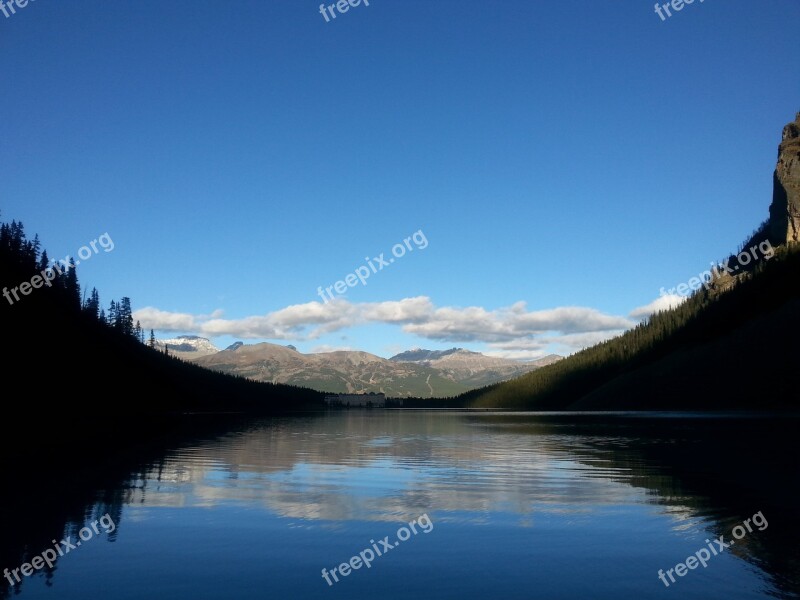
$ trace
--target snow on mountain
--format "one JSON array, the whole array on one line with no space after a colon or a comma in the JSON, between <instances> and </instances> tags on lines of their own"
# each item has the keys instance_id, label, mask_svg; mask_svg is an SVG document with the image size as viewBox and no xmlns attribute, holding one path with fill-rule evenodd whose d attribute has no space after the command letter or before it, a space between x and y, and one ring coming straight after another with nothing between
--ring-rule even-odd
<instances>
[{"instance_id":1,"label":"snow on mountain","mask_svg":"<svg viewBox=\"0 0 800 600\"><path fill-rule=\"evenodd\" d=\"M192 359L217 353L219 350L209 339L197 336L189 335L184 335L174 338L156 340L156 349L163 351L166 346L170 354L183 359Z\"/></svg>"}]
</instances>

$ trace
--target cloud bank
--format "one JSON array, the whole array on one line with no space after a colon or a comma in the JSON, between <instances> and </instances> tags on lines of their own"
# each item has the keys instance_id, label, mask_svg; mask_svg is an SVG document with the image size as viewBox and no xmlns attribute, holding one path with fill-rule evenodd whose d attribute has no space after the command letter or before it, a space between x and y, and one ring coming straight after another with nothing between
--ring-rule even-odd
<instances>
[{"instance_id":1,"label":"cloud bank","mask_svg":"<svg viewBox=\"0 0 800 600\"><path fill-rule=\"evenodd\" d=\"M632 318L610 315L588 307L564 307L530 312L523 301L508 307L492 310L481 307L437 307L426 295L394 301L355 304L341 298L328 303L314 302L289 306L263 315L232 319L223 318L220 310L209 316L165 311L150 306L134 312L134 318L140 321L143 328L164 331L193 333L209 337L226 335L242 339L264 339L306 341L351 328L371 324L391 324L400 326L404 332L434 341L452 343L487 343L497 355L527 357L542 353L545 347L556 343L575 349L613 337L636 324L636 316Z\"/></svg>"}]
</instances>

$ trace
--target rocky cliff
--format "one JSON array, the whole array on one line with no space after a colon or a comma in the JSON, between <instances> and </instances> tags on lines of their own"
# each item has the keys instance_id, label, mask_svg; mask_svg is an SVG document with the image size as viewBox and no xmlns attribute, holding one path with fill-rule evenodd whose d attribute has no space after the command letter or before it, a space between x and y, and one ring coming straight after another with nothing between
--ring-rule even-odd
<instances>
[{"instance_id":1,"label":"rocky cliff","mask_svg":"<svg viewBox=\"0 0 800 600\"><path fill-rule=\"evenodd\" d=\"M779 245L787 243L800 241L800 113L798 113L795 120L784 127L778 154L778 160L774 176L773 198L770 208L769 231L769 237L773 245Z\"/></svg>"}]
</instances>

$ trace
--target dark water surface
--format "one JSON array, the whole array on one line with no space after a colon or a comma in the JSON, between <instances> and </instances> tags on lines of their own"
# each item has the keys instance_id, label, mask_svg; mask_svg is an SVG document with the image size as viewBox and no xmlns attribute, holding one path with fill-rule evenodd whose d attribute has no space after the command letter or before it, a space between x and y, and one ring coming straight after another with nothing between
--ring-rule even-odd
<instances>
[{"instance_id":1,"label":"dark water surface","mask_svg":"<svg viewBox=\"0 0 800 600\"><path fill-rule=\"evenodd\" d=\"M312 417L285 418L250 423L220 437L183 443L117 481L83 489L85 501L62 517L26 509L27 486L5 481L3 525L9 531L1 568L16 569L69 534L74 545L84 525L87 539L46 567L0 593L24 599L119 599L466 598L620 599L633 598L797 598L800 587L800 510L798 506L798 419L743 416L530 414L384 411L350 411ZM666 586L657 575L705 549L711 557ZM362 553L345 577L339 566ZM721 537L732 546L722 551L713 540ZM748 518L751 532L744 528L731 532ZM391 551L379 542L388 536ZM64 489L65 498L78 492Z\"/></svg>"}]
</instances>

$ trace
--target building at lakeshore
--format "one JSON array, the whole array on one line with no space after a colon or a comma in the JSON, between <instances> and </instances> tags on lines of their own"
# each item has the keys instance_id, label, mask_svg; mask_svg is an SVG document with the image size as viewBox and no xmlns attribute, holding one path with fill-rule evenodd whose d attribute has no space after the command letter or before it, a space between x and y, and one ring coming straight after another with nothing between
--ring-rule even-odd
<instances>
[{"instance_id":1,"label":"building at lakeshore","mask_svg":"<svg viewBox=\"0 0 800 600\"><path fill-rule=\"evenodd\" d=\"M384 393L368 393L366 394L330 394L325 396L325 403L330 407L358 407L385 408L386 404L386 398Z\"/></svg>"}]
</instances>

